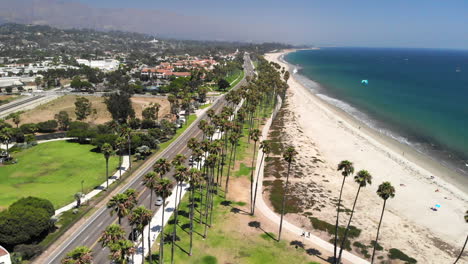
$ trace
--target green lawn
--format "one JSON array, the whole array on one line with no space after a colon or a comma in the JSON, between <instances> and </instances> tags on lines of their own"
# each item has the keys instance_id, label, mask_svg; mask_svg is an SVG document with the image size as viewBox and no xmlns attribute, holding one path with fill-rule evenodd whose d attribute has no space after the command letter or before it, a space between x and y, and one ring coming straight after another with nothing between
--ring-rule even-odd
<instances>
[{"instance_id":1,"label":"green lawn","mask_svg":"<svg viewBox=\"0 0 468 264\"><path fill-rule=\"evenodd\" d=\"M88 192L105 181L105 160L102 154L90 151L95 147L91 145L84 145L63 141L44 143L17 153L11 154L18 160L17 164L4 166L0 167L0 207L6 207L21 197L32 196L49 199L54 205L56 209L67 204L74 200L73 196L77 192L81 191L81 181L84 180L84 192ZM113 174L118 166L118 157L111 157L109 164L109 175Z\"/></svg>"},{"instance_id":2,"label":"green lawn","mask_svg":"<svg viewBox=\"0 0 468 264\"><path fill-rule=\"evenodd\" d=\"M238 84L242 79L244 76L244 71L240 70L240 71L227 77L226 79L230 84L231 88Z\"/></svg>"}]
</instances>

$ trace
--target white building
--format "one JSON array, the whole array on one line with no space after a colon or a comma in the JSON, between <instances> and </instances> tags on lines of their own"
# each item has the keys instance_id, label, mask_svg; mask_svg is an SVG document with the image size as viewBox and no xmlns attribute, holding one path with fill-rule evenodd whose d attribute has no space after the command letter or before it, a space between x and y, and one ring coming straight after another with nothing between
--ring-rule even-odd
<instances>
[{"instance_id":1,"label":"white building","mask_svg":"<svg viewBox=\"0 0 468 264\"><path fill-rule=\"evenodd\" d=\"M11 260L9 252L4 248L1 245L0 248L0 264L11 264Z\"/></svg>"},{"instance_id":2,"label":"white building","mask_svg":"<svg viewBox=\"0 0 468 264\"><path fill-rule=\"evenodd\" d=\"M99 60L93 60L77 59L78 64L84 65L88 66L92 68L97 68L104 71L113 71L118 69L119 65L120 64L118 60L111 59Z\"/></svg>"}]
</instances>

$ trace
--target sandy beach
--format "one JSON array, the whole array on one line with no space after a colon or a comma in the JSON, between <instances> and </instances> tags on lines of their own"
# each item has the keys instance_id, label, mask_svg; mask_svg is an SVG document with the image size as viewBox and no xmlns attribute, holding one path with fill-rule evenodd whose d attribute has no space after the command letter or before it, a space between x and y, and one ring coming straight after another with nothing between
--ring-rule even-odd
<instances>
[{"instance_id":1,"label":"sandy beach","mask_svg":"<svg viewBox=\"0 0 468 264\"><path fill-rule=\"evenodd\" d=\"M458 179L454 173L431 159L400 143L366 126L343 111L327 103L298 82L295 75L291 74L287 96L287 112L285 119L283 141L294 146L299 152L296 163L303 166L295 166L296 172L301 170L301 177L292 177L292 188L302 188L306 200L308 195L316 195L311 191L310 185L324 194L316 198L322 206L321 210L310 210L313 216L331 223L335 222L336 212L332 199L338 198L342 177L336 170L336 165L342 160L351 160L354 164L356 171L363 169L368 170L373 176L372 185L362 189L352 224L363 230L358 241L368 244L374 240L383 202L376 194L378 185L389 180L396 189L396 197L388 201L380 235L379 242L385 249L398 248L421 263L452 263L464 242L468 231L468 227L463 218L468 207L467 185L465 179ZM354 182L352 177L347 177L342 200L345 208L351 209L358 186ZM304 214L287 214L287 220L312 231L311 223ZM266 54L265 59L278 63L293 72L291 66L280 59L286 52ZM346 225L349 216L342 212L339 225ZM439 203L441 207L437 212L430 209ZM468 260L466 256L459 263ZM318 234L326 238L326 234Z\"/></svg>"}]
</instances>

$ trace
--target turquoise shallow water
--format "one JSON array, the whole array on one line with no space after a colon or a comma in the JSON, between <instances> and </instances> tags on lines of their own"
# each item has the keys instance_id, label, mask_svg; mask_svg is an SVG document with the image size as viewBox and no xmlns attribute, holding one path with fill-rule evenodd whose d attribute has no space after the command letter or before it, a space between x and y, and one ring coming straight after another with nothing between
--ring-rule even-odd
<instances>
[{"instance_id":1,"label":"turquoise shallow water","mask_svg":"<svg viewBox=\"0 0 468 264\"><path fill-rule=\"evenodd\" d=\"M468 137L468 51L415 49L380 49L358 48L325 48L318 50L304 50L288 54L285 60L297 66L299 75L315 81L320 84L320 88L312 88L319 96L383 133L415 148L419 151L429 155L446 165L468 175ZM361 83L362 80L369 80L367 85ZM307 80L303 79L303 83L307 85Z\"/></svg>"}]
</instances>

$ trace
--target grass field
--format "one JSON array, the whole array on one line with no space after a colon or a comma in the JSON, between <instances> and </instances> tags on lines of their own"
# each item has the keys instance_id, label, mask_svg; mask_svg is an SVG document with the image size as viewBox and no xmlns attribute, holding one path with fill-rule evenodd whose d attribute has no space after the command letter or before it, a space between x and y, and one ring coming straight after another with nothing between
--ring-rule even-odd
<instances>
[{"instance_id":1,"label":"grass field","mask_svg":"<svg viewBox=\"0 0 468 264\"><path fill-rule=\"evenodd\" d=\"M244 76L244 71L240 70L239 71L227 77L226 79L230 84L230 86L231 88L238 84L242 79Z\"/></svg>"},{"instance_id":2,"label":"grass field","mask_svg":"<svg viewBox=\"0 0 468 264\"><path fill-rule=\"evenodd\" d=\"M77 192L81 191L81 181L84 180L83 184L85 193L89 192L92 189L105 181L105 160L102 154L90 151L95 147L90 145L84 145L63 141L44 143L18 153L11 154L18 160L17 164L4 166L0 167L0 207L6 207L21 197L30 196L34 196L50 200L56 208L66 205L74 200L73 196ZM118 165L118 157L111 157L109 164L109 175L112 175Z\"/></svg>"}]
</instances>

